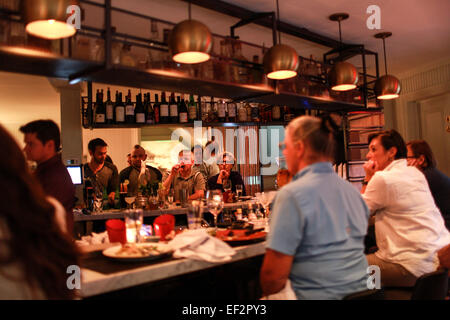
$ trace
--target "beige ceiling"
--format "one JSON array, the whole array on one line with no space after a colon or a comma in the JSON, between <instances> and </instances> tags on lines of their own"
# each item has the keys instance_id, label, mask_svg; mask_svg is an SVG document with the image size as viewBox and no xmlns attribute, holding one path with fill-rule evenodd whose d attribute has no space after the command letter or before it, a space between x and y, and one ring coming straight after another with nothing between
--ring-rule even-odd
<instances>
[{"instance_id":1,"label":"beige ceiling","mask_svg":"<svg viewBox=\"0 0 450 320\"><path fill-rule=\"evenodd\" d=\"M398 74L406 72L413 68L432 63L450 57L450 0L311 0L307 1L299 0L279 0L281 20L300 27L304 27L314 32L337 39L339 38L337 22L328 21L328 16L337 12L345 12L350 15L349 19L342 22L342 34L344 42L356 44L364 44L366 48L380 53L380 71L384 70L384 64L382 60L382 41L374 38L374 34L384 31L389 31L393 33L392 37L386 40L386 44L389 73ZM277 0L224 0L228 2L257 12L273 11ZM366 13L368 5L378 5L381 10L381 30L369 30L365 24L370 15Z\"/></svg>"}]
</instances>

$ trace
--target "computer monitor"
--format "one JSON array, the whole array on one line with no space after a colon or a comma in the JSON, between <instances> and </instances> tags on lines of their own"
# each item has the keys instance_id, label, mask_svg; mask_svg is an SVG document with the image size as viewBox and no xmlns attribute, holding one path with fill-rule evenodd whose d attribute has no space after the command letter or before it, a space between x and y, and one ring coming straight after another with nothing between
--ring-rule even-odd
<instances>
[{"instance_id":1,"label":"computer monitor","mask_svg":"<svg viewBox=\"0 0 450 320\"><path fill-rule=\"evenodd\" d=\"M74 185L79 185L83 184L82 166L80 165L69 165L71 166L66 166L69 173L71 177L72 181Z\"/></svg>"}]
</instances>

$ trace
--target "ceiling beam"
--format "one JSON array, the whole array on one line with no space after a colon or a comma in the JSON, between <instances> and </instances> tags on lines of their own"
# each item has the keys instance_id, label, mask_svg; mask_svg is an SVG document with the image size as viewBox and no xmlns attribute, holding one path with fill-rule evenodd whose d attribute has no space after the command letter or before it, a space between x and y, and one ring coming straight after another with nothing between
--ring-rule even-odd
<instances>
[{"instance_id":1,"label":"ceiling beam","mask_svg":"<svg viewBox=\"0 0 450 320\"><path fill-rule=\"evenodd\" d=\"M256 12L219 0L181 0L186 2L190 2L195 5L241 19L247 19L255 15ZM339 41L319 34L311 31L303 27L296 26L280 21L278 26L280 32L287 34L313 42L331 48L336 48L340 45ZM255 24L272 29L272 20L269 18L263 18L254 22Z\"/></svg>"}]
</instances>

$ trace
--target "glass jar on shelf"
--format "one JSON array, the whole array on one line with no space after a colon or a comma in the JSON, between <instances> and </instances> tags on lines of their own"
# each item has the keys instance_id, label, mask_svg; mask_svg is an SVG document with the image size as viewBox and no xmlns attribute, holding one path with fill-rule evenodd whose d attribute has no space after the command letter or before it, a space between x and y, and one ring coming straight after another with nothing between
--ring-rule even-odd
<instances>
[{"instance_id":1,"label":"glass jar on shelf","mask_svg":"<svg viewBox=\"0 0 450 320\"><path fill-rule=\"evenodd\" d=\"M240 41L236 40L235 39L232 43L233 53L233 58L240 61L235 61L234 63L236 64L233 70L234 77L233 81L240 83L245 84L249 82L249 66L246 62L248 61L242 52L242 46Z\"/></svg>"},{"instance_id":2,"label":"glass jar on shelf","mask_svg":"<svg viewBox=\"0 0 450 320\"><path fill-rule=\"evenodd\" d=\"M247 122L247 112L246 105L242 102L240 102L238 106L238 121L241 122Z\"/></svg>"}]
</instances>

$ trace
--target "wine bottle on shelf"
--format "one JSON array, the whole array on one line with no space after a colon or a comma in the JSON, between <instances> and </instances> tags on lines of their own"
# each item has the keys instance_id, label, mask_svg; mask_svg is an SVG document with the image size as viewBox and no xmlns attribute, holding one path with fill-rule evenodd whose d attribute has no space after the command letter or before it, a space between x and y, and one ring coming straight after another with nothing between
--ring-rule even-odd
<instances>
[{"instance_id":1,"label":"wine bottle on shelf","mask_svg":"<svg viewBox=\"0 0 450 320\"><path fill-rule=\"evenodd\" d=\"M260 113L259 106L257 104L253 104L251 110L251 121L255 122L259 122L260 120Z\"/></svg>"},{"instance_id":2,"label":"wine bottle on shelf","mask_svg":"<svg viewBox=\"0 0 450 320\"><path fill-rule=\"evenodd\" d=\"M290 112L290 108L288 106L284 106L284 120L285 122L289 122L292 118L292 116Z\"/></svg>"},{"instance_id":3,"label":"wine bottle on shelf","mask_svg":"<svg viewBox=\"0 0 450 320\"><path fill-rule=\"evenodd\" d=\"M232 102L231 102L227 104L227 116L228 122L236 122L236 113L237 115L236 107L236 103Z\"/></svg>"},{"instance_id":4,"label":"wine bottle on shelf","mask_svg":"<svg viewBox=\"0 0 450 320\"><path fill-rule=\"evenodd\" d=\"M247 111L244 102L240 102L239 104L238 111L238 121L241 122L246 122L247 120Z\"/></svg>"},{"instance_id":5,"label":"wine bottle on shelf","mask_svg":"<svg viewBox=\"0 0 450 320\"><path fill-rule=\"evenodd\" d=\"M96 97L95 110L95 115L96 113L95 119L95 123L98 124L105 124L106 118L106 111L103 102L102 94L98 89Z\"/></svg>"},{"instance_id":6,"label":"wine bottle on shelf","mask_svg":"<svg viewBox=\"0 0 450 320\"><path fill-rule=\"evenodd\" d=\"M246 103L247 117L247 121L250 122L252 121L252 106L248 103L247 105Z\"/></svg>"},{"instance_id":7,"label":"wine bottle on shelf","mask_svg":"<svg viewBox=\"0 0 450 320\"><path fill-rule=\"evenodd\" d=\"M170 123L177 123L178 121L178 108L179 106L175 100L175 94L172 92L170 100L169 107Z\"/></svg>"},{"instance_id":8,"label":"wine bottle on shelf","mask_svg":"<svg viewBox=\"0 0 450 320\"><path fill-rule=\"evenodd\" d=\"M114 106L112 101L111 100L111 94L110 89L108 86L107 95L107 99L105 103L106 109L106 123L109 124L113 124L114 122Z\"/></svg>"},{"instance_id":9,"label":"wine bottle on shelf","mask_svg":"<svg viewBox=\"0 0 450 320\"><path fill-rule=\"evenodd\" d=\"M188 106L188 121L192 123L198 119L198 111L197 106L194 100L194 98L192 94L190 94L190 96Z\"/></svg>"},{"instance_id":10,"label":"wine bottle on shelf","mask_svg":"<svg viewBox=\"0 0 450 320\"><path fill-rule=\"evenodd\" d=\"M185 102L184 95L183 96L179 105L179 123L187 123L188 121L188 110Z\"/></svg>"},{"instance_id":11,"label":"wine bottle on shelf","mask_svg":"<svg viewBox=\"0 0 450 320\"><path fill-rule=\"evenodd\" d=\"M223 100L219 100L217 104L218 116L218 121L221 122L225 122L226 120L226 102Z\"/></svg>"},{"instance_id":12,"label":"wine bottle on shelf","mask_svg":"<svg viewBox=\"0 0 450 320\"><path fill-rule=\"evenodd\" d=\"M146 120L145 110L143 105L142 102L142 96L140 92L136 97L136 106L134 110L135 111L135 115L136 123L139 124L145 124Z\"/></svg>"},{"instance_id":13,"label":"wine bottle on shelf","mask_svg":"<svg viewBox=\"0 0 450 320\"><path fill-rule=\"evenodd\" d=\"M161 123L160 122L160 104L158 100L158 94L155 94L155 100L153 106L154 116L154 120L155 124ZM149 95L149 101L150 99L150 93Z\"/></svg>"},{"instance_id":14,"label":"wine bottle on shelf","mask_svg":"<svg viewBox=\"0 0 450 320\"><path fill-rule=\"evenodd\" d=\"M117 124L121 124L125 123L125 107L122 101L122 93L118 93L118 98L116 99L115 114L115 121Z\"/></svg>"},{"instance_id":15,"label":"wine bottle on shelf","mask_svg":"<svg viewBox=\"0 0 450 320\"><path fill-rule=\"evenodd\" d=\"M150 93L148 93L144 95L144 107L146 111L146 123L152 125L150 124L155 124L155 116L154 109L150 101Z\"/></svg>"},{"instance_id":16,"label":"wine bottle on shelf","mask_svg":"<svg viewBox=\"0 0 450 320\"><path fill-rule=\"evenodd\" d=\"M209 121L209 105L204 97L203 100L199 95L199 109L201 109L201 117L198 119L201 119L202 122L205 123Z\"/></svg>"},{"instance_id":17,"label":"wine bottle on shelf","mask_svg":"<svg viewBox=\"0 0 450 320\"><path fill-rule=\"evenodd\" d=\"M160 123L161 123L165 124L170 122L169 111L169 105L166 100L166 97L165 92L162 92L161 102L160 107Z\"/></svg>"},{"instance_id":18,"label":"wine bottle on shelf","mask_svg":"<svg viewBox=\"0 0 450 320\"><path fill-rule=\"evenodd\" d=\"M131 99L131 91L129 88L125 107L126 123L129 124L134 124L135 122L135 109Z\"/></svg>"},{"instance_id":19,"label":"wine bottle on shelf","mask_svg":"<svg viewBox=\"0 0 450 320\"><path fill-rule=\"evenodd\" d=\"M218 122L218 113L217 106L214 100L214 97L211 97L210 104L210 106L208 114L208 122Z\"/></svg>"},{"instance_id":20,"label":"wine bottle on shelf","mask_svg":"<svg viewBox=\"0 0 450 320\"><path fill-rule=\"evenodd\" d=\"M280 121L281 119L281 113L280 106L276 105L274 107L273 105L271 112L272 110L272 120L275 121Z\"/></svg>"}]
</instances>

